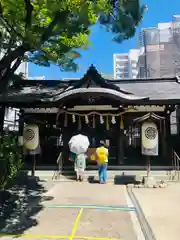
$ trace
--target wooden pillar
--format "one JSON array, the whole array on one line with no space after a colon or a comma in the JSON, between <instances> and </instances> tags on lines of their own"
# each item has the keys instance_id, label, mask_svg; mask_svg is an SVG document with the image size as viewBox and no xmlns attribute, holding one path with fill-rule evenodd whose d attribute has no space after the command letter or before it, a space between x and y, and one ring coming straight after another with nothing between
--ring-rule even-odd
<instances>
[{"instance_id":1,"label":"wooden pillar","mask_svg":"<svg viewBox=\"0 0 180 240\"><path fill-rule=\"evenodd\" d=\"M22 110L20 110L19 119L19 136L23 136L24 124L24 111Z\"/></svg>"},{"instance_id":2,"label":"wooden pillar","mask_svg":"<svg viewBox=\"0 0 180 240\"><path fill-rule=\"evenodd\" d=\"M4 119L5 115L5 109L6 109L5 105L1 105L0 108L0 135L3 135Z\"/></svg>"},{"instance_id":3,"label":"wooden pillar","mask_svg":"<svg viewBox=\"0 0 180 240\"><path fill-rule=\"evenodd\" d=\"M118 138L117 139L117 164L120 165L124 164L124 130L122 130L120 129Z\"/></svg>"},{"instance_id":4,"label":"wooden pillar","mask_svg":"<svg viewBox=\"0 0 180 240\"><path fill-rule=\"evenodd\" d=\"M163 162L167 163L166 162L167 150L166 133L166 120L163 120L161 123L160 134L161 140L160 138L161 150L161 157L163 158Z\"/></svg>"},{"instance_id":5,"label":"wooden pillar","mask_svg":"<svg viewBox=\"0 0 180 240\"><path fill-rule=\"evenodd\" d=\"M167 115L165 121L166 129L165 127L166 131L166 134L165 132L166 136L166 163L167 165L171 165L172 163L172 147L171 136L171 132L170 119L170 115Z\"/></svg>"},{"instance_id":6,"label":"wooden pillar","mask_svg":"<svg viewBox=\"0 0 180 240\"><path fill-rule=\"evenodd\" d=\"M62 134L63 143L62 154L62 168L63 170L65 166L68 165L68 132L65 127Z\"/></svg>"}]
</instances>

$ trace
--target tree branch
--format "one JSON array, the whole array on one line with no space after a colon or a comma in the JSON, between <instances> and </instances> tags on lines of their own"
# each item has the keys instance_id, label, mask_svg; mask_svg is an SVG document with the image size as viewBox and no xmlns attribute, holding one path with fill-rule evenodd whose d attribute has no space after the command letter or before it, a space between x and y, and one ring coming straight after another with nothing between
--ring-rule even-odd
<instances>
[{"instance_id":1,"label":"tree branch","mask_svg":"<svg viewBox=\"0 0 180 240\"><path fill-rule=\"evenodd\" d=\"M15 60L19 57L25 56L24 55L24 53L29 50L27 49L26 49L23 45L18 47L13 51L11 51L8 55L3 57L0 62L0 73Z\"/></svg>"},{"instance_id":2,"label":"tree branch","mask_svg":"<svg viewBox=\"0 0 180 240\"><path fill-rule=\"evenodd\" d=\"M0 3L0 17L2 17L3 13L1 1Z\"/></svg>"},{"instance_id":3,"label":"tree branch","mask_svg":"<svg viewBox=\"0 0 180 240\"><path fill-rule=\"evenodd\" d=\"M13 66L12 65L12 69L9 64L9 66L6 70L5 74L2 77L0 81L0 93L4 92L3 93L6 91L9 84L9 81L11 77L17 69L21 63L22 59L22 57L18 57L15 62Z\"/></svg>"},{"instance_id":4,"label":"tree branch","mask_svg":"<svg viewBox=\"0 0 180 240\"><path fill-rule=\"evenodd\" d=\"M27 28L31 26L32 14L33 10L33 6L30 1L31 0L24 0L24 2L26 7L26 11L25 24L26 29Z\"/></svg>"}]
</instances>

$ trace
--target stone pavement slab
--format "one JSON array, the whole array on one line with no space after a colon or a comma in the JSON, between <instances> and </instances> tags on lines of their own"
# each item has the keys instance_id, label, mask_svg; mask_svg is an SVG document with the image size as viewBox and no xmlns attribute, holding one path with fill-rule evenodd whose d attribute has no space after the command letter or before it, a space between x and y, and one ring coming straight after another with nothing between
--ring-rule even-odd
<instances>
[{"instance_id":1,"label":"stone pavement slab","mask_svg":"<svg viewBox=\"0 0 180 240\"><path fill-rule=\"evenodd\" d=\"M136 240L136 236L134 232L133 225L132 225L130 217L129 212L122 211L116 210L97 210L93 209L89 210L90 209L84 209L83 212L82 216L80 220L76 234L78 236L96 237L99 238L111 238L132 240Z\"/></svg>"},{"instance_id":2,"label":"stone pavement slab","mask_svg":"<svg viewBox=\"0 0 180 240\"><path fill-rule=\"evenodd\" d=\"M36 217L37 225L32 227L26 231L24 233L36 235L41 235L60 236L70 236L77 216L79 211L78 209L65 209L45 208L43 211L39 212L39 213Z\"/></svg>"},{"instance_id":3,"label":"stone pavement slab","mask_svg":"<svg viewBox=\"0 0 180 240\"><path fill-rule=\"evenodd\" d=\"M108 184L104 185L96 184L90 184L86 182L81 183L73 182L60 182L55 185L55 187L51 189L50 193L48 193L49 195L53 195L53 199L50 204L85 204L106 205L127 205L125 193L125 186L119 185ZM51 202L47 202L48 205Z\"/></svg>"},{"instance_id":4,"label":"stone pavement slab","mask_svg":"<svg viewBox=\"0 0 180 240\"><path fill-rule=\"evenodd\" d=\"M180 239L179 231L180 221L180 206L179 208L180 200L180 183L174 183L167 186L169 187L163 189L159 188L152 189L142 188L134 188L133 191L136 197L140 204L145 216L157 239L158 240L170 240L168 239L176 240Z\"/></svg>"},{"instance_id":5,"label":"stone pavement slab","mask_svg":"<svg viewBox=\"0 0 180 240\"><path fill-rule=\"evenodd\" d=\"M83 208L83 205L122 206L128 207L126 190L125 186L109 184L104 185L84 183L68 182L57 182L48 192L42 194L42 202L41 200L42 207L39 212L27 219L26 225L28 226L28 222L33 220L36 224L26 228L22 233L33 235L45 235L43 238L37 238L38 239L49 239L46 236L55 236L52 238L56 240L56 236L73 236L72 240L82 240L82 237L85 237L85 240L91 239L97 240L111 238L126 240L136 240L137 238L131 218L130 212L119 210L90 209L84 208L77 223L77 218L81 209ZM68 208L68 206L61 208L62 205L73 205L73 208ZM31 239L21 235L18 239ZM7 237L8 240L13 239L13 237ZM35 236L32 239L36 239ZM58 237L57 239L62 239Z\"/></svg>"}]
</instances>

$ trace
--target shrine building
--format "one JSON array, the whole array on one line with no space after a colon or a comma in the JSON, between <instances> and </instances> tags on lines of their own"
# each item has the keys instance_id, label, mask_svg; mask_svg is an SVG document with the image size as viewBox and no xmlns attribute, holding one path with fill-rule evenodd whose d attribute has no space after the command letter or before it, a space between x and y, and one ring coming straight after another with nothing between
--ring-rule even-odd
<instances>
[{"instance_id":1,"label":"shrine building","mask_svg":"<svg viewBox=\"0 0 180 240\"><path fill-rule=\"evenodd\" d=\"M19 135L22 135L23 128L25 123L36 123L39 127L40 150L36 165L56 165L57 158L60 151L63 151L63 166L67 168L70 164L68 160L69 149L68 148L68 141L74 135L80 133L88 136L90 143L90 148L98 147L101 140L105 141L109 147L109 166L113 167L134 166L140 166L145 165L145 158L142 154L141 147L141 122L149 119L156 123L159 135L158 142L158 155L152 157L151 165L158 166L172 166L172 146L170 126L170 114L175 111L176 106L180 104L180 83L177 78L159 79L128 79L112 80L106 79L99 74L95 67L91 66L86 73L81 79L53 80L24 80L13 84L9 89L6 95L0 95L0 104L7 107L12 107L20 109L19 128ZM94 164L90 161L88 161L88 167Z\"/></svg>"}]
</instances>

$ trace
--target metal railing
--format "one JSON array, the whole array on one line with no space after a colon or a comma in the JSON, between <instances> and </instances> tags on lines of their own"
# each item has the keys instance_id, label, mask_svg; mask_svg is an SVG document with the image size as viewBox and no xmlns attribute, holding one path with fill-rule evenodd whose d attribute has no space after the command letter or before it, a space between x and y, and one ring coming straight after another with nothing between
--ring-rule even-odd
<instances>
[{"instance_id":1,"label":"metal railing","mask_svg":"<svg viewBox=\"0 0 180 240\"><path fill-rule=\"evenodd\" d=\"M180 158L177 153L173 150L172 153L172 160L173 174L174 172L173 177L171 172L171 180L178 180L179 182L180 178Z\"/></svg>"}]
</instances>

